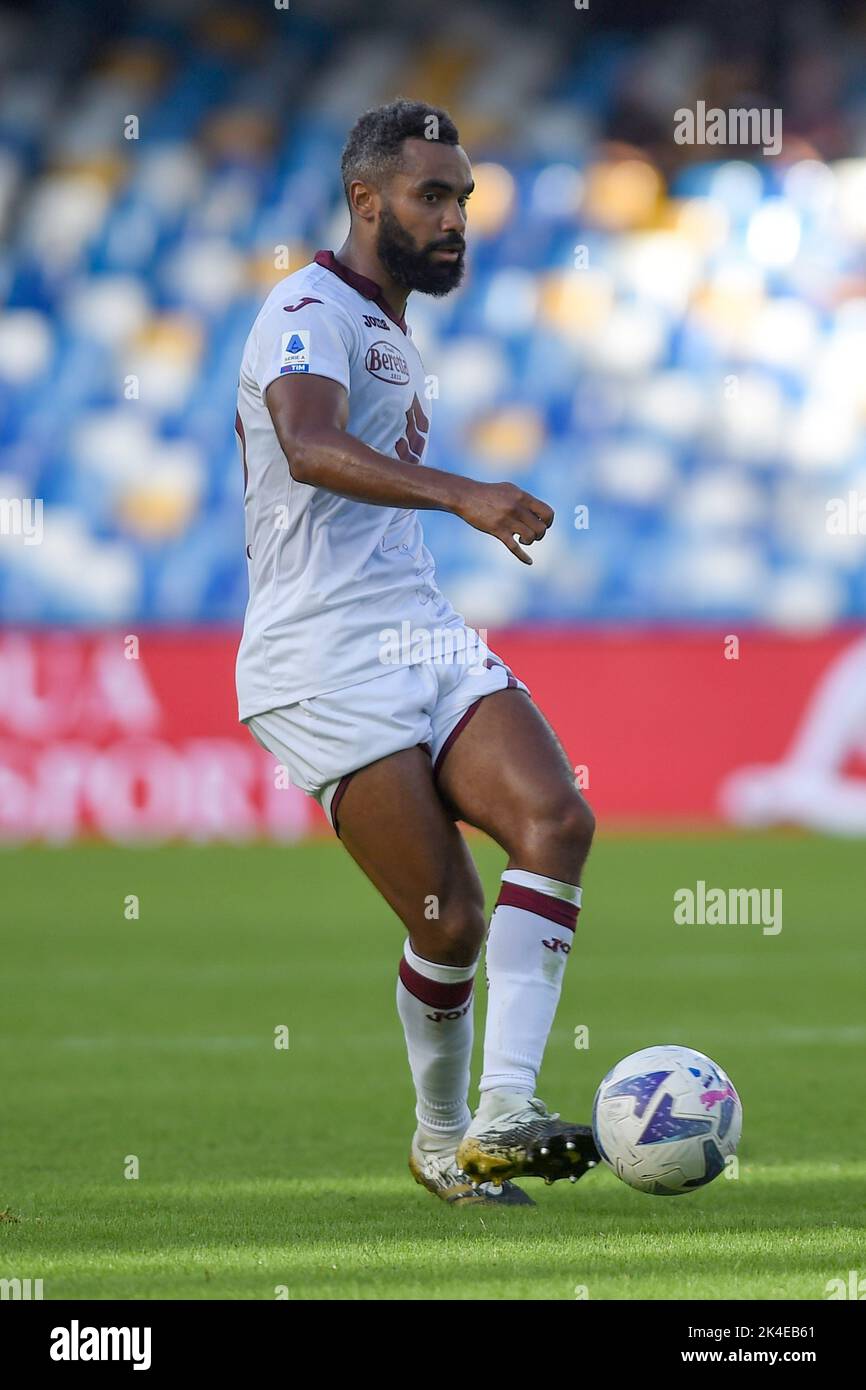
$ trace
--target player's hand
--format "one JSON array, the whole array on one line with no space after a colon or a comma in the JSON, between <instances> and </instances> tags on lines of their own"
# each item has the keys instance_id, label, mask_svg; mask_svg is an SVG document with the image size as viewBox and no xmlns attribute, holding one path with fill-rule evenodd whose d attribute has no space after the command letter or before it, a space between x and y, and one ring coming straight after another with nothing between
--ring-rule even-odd
<instances>
[{"instance_id":1,"label":"player's hand","mask_svg":"<svg viewBox=\"0 0 866 1390\"><path fill-rule=\"evenodd\" d=\"M533 559L521 548L543 538L554 519L553 508L512 483L489 484L465 479L466 489L461 494L456 511L461 518L476 529L496 537L522 562L531 565Z\"/></svg>"}]
</instances>

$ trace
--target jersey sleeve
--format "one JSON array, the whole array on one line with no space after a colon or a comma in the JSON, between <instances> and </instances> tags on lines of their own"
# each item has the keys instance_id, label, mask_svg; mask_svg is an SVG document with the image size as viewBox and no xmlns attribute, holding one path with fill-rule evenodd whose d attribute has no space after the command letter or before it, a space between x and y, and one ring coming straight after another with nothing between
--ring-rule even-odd
<instances>
[{"instance_id":1,"label":"jersey sleeve","mask_svg":"<svg viewBox=\"0 0 866 1390\"><path fill-rule=\"evenodd\" d=\"M263 314L252 343L251 371L264 400L265 391L272 381L283 375L305 373L327 377L340 383L348 393L350 386L350 366L355 347L355 333L351 320L345 311L331 303L313 302L289 311L281 300ZM295 301L304 297L296 295Z\"/></svg>"}]
</instances>

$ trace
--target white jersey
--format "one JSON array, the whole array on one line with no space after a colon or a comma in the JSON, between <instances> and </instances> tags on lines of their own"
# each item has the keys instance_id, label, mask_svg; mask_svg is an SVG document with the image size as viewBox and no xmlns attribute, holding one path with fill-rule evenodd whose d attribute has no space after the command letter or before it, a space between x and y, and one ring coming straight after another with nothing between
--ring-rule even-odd
<instances>
[{"instance_id":1,"label":"white jersey","mask_svg":"<svg viewBox=\"0 0 866 1390\"><path fill-rule=\"evenodd\" d=\"M313 262L281 281L266 299L246 342L240 372L236 424L245 477L245 525L250 593L236 666L240 719L375 678L393 669L393 633L459 627L463 621L440 592L417 512L366 504L293 480L264 401L265 388L277 377L302 371L339 381L349 393L347 432L387 456L421 465L430 425L423 366L405 320L394 320L377 284L342 265L330 251L320 251ZM430 650L415 640L405 643L406 661L423 660Z\"/></svg>"}]
</instances>

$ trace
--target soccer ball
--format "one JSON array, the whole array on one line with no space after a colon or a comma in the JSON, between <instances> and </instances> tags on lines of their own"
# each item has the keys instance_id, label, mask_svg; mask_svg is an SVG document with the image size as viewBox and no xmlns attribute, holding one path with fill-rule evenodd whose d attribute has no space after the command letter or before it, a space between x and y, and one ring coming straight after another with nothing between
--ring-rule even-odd
<instances>
[{"instance_id":1,"label":"soccer ball","mask_svg":"<svg viewBox=\"0 0 866 1390\"><path fill-rule=\"evenodd\" d=\"M734 1088L724 1071L702 1053L677 1045L663 1045L646 1048L623 1059L602 1079L593 1105L593 1133L600 1155L617 1176L633 1188L656 1195L682 1195L711 1182L724 1169L725 1159L734 1153L741 1134L742 1106Z\"/></svg>"}]
</instances>

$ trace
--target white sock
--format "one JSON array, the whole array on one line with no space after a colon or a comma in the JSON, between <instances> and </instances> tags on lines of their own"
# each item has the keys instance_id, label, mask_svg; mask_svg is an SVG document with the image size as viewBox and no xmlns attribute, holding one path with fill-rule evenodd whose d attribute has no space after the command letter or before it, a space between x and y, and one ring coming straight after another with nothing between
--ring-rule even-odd
<instances>
[{"instance_id":1,"label":"white sock","mask_svg":"<svg viewBox=\"0 0 866 1390\"><path fill-rule=\"evenodd\" d=\"M473 1041L473 990L478 961L468 966L451 966L428 961L414 953L407 937L397 981L397 1007L405 1032L408 1057L416 1092L416 1115L421 1147L446 1150L457 1145L471 1118L468 1102L471 1056Z\"/></svg>"},{"instance_id":2,"label":"white sock","mask_svg":"<svg viewBox=\"0 0 866 1390\"><path fill-rule=\"evenodd\" d=\"M511 869L502 874L502 887L487 934L486 961L488 1000L482 1077L479 1086L483 1103L485 1092L501 1089L533 1096L545 1048L559 1001L563 975L581 903L581 888L519 869Z\"/></svg>"}]
</instances>

